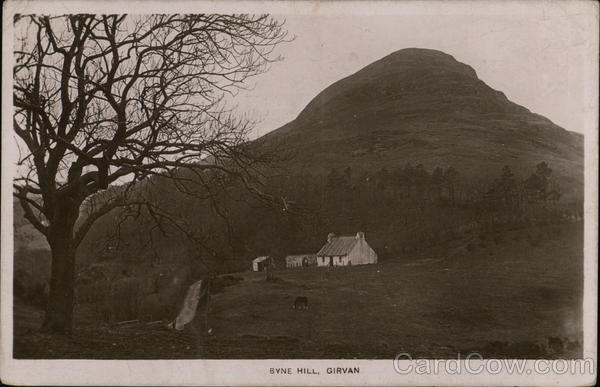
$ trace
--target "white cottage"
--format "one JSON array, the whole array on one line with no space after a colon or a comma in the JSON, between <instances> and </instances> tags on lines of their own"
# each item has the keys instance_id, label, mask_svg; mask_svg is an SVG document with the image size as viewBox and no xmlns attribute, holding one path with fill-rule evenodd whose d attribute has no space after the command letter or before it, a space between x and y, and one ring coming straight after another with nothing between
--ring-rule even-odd
<instances>
[{"instance_id":1,"label":"white cottage","mask_svg":"<svg viewBox=\"0 0 600 387\"><path fill-rule=\"evenodd\" d=\"M368 264L373 264L377 263L377 255L365 240L365 236L363 232L359 232L354 236L343 236L337 237L332 233L328 234L327 243L317 252L317 266L344 266Z\"/></svg>"}]
</instances>

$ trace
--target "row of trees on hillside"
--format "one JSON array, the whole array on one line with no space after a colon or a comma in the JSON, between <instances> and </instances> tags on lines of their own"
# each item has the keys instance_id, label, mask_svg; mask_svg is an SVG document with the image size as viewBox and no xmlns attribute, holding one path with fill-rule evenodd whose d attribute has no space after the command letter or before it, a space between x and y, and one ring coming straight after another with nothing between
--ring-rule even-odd
<instances>
[{"instance_id":1,"label":"row of trees on hillside","mask_svg":"<svg viewBox=\"0 0 600 387\"><path fill-rule=\"evenodd\" d=\"M175 261L192 257L208 263L212 270L227 271L246 267L250 258L260 255L282 256L287 254L315 252L320 248L329 232L352 235L360 230L366 232L369 241L383 258L396 256L406 251L438 242L446 235L469 224L479 225L561 220L568 213L575 214L578 206L562 202L559 189L553 181L550 167L542 161L527 177L516 176L508 166L504 166L490 183L473 186L453 167L428 169L410 164L394 169L384 169L370 173L350 169L332 170L326 176L306 174L274 176L265 181L264 189L283 201L276 207L247 197L240 183L231 180L222 187L216 203L209 203L199 197L191 198L168 184L156 184L155 198L169 213L176 214L186 229L196 234L201 240L192 240L176 227L155 228L149 218L152 214L142 211L137 218L124 219L125 212L115 212L96 227L84 250L86 255L97 257L99 251L107 246L116 247L105 258ZM120 230L121 236L115 236L115 230Z\"/></svg>"},{"instance_id":2,"label":"row of trees on hillside","mask_svg":"<svg viewBox=\"0 0 600 387\"><path fill-rule=\"evenodd\" d=\"M518 179L507 165L503 167L500 174L483 194L481 198L482 203L488 211L509 215L520 215L527 214L531 217L550 215L558 216L561 209L575 213L572 208L558 207L562 197L561 189L552 178L552 170L546 162L540 162L535 167L534 171L524 179Z\"/></svg>"}]
</instances>

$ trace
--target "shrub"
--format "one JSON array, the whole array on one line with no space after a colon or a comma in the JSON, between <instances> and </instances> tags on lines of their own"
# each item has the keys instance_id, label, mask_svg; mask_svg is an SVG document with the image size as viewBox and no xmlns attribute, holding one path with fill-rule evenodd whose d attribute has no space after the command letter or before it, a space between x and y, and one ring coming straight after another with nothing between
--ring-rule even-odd
<instances>
[{"instance_id":1,"label":"shrub","mask_svg":"<svg viewBox=\"0 0 600 387\"><path fill-rule=\"evenodd\" d=\"M48 295L47 287L45 283L36 281L27 271L20 269L15 270L13 289L14 295L35 306L42 308L46 306Z\"/></svg>"}]
</instances>

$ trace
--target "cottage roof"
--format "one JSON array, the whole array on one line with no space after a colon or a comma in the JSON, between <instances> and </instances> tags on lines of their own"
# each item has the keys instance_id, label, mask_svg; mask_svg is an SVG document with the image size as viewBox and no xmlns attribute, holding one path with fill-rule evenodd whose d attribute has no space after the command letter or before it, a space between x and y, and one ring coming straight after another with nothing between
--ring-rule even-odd
<instances>
[{"instance_id":1,"label":"cottage roof","mask_svg":"<svg viewBox=\"0 0 600 387\"><path fill-rule=\"evenodd\" d=\"M329 242L322 247L317 254L317 256L338 256L347 255L353 248L358 241L355 236L342 236L338 237L333 237L330 242Z\"/></svg>"}]
</instances>

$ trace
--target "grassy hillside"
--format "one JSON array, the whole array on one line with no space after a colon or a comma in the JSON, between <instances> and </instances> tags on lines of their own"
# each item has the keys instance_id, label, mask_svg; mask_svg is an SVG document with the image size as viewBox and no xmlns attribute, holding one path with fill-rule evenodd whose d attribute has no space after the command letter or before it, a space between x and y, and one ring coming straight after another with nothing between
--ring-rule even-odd
<instances>
[{"instance_id":1,"label":"grassy hillside","mask_svg":"<svg viewBox=\"0 0 600 387\"><path fill-rule=\"evenodd\" d=\"M212 328L212 336L206 336L206 316L202 311L184 332L172 332L163 327L110 328L80 313L78 327L72 339L61 341L32 331L40 317L17 300L15 351L17 357L130 358L393 358L398 352L405 351L419 357L452 357L474 351L486 356L525 357L575 357L581 355L582 333L582 297L583 291L582 224L576 223L482 234L467 234L451 242L428 249L409 259L390 260L376 265L358 266L327 271L320 268L278 271L274 282L266 282L263 273L240 273L244 280L213 296L209 307L208 326ZM306 311L292 310L293 299L300 295L308 296L310 309ZM548 346L549 337L560 337L563 348Z\"/></svg>"},{"instance_id":2,"label":"grassy hillside","mask_svg":"<svg viewBox=\"0 0 600 387\"><path fill-rule=\"evenodd\" d=\"M382 264L338 269L328 272L319 268L308 270L292 270L278 273L278 281L271 283L264 281L263 274L249 273L245 281L224 294L216 297L213 308L213 323L219 335L289 336L340 347L348 351L346 356L393 356L395 352L406 351L424 356L448 354L457 351L473 350L488 353L506 351L502 344L492 342L499 339L514 347L515 355L535 356L534 343L542 344L550 337L555 336L581 342L581 309L583 272L581 228L554 226L526 232L518 231L473 236L436 249L432 249L409 261L387 261ZM300 295L307 296L311 307L308 312L298 312L291 308L294 298Z\"/></svg>"},{"instance_id":3,"label":"grassy hillside","mask_svg":"<svg viewBox=\"0 0 600 387\"><path fill-rule=\"evenodd\" d=\"M24 216L24 212L18 200L14 199L13 204L14 250L49 250L49 246L44 236L37 230L30 223Z\"/></svg>"}]
</instances>

